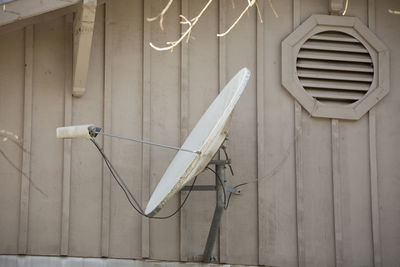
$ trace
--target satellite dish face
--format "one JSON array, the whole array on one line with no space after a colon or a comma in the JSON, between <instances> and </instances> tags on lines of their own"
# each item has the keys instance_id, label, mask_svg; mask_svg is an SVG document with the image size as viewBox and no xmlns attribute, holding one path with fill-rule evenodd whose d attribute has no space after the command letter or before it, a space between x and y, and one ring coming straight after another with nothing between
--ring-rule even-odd
<instances>
[{"instance_id":1,"label":"satellite dish face","mask_svg":"<svg viewBox=\"0 0 400 267\"><path fill-rule=\"evenodd\" d=\"M176 155L165 172L150 199L145 210L146 215L152 216L158 212L172 196L176 193L188 182L202 171L207 165L222 144L227 134L230 123L233 110L247 83L250 76L250 71L246 68L244 68L236 74L215 99L201 118L187 138L181 148L201 152L198 154L192 153L180 150Z\"/></svg>"}]
</instances>

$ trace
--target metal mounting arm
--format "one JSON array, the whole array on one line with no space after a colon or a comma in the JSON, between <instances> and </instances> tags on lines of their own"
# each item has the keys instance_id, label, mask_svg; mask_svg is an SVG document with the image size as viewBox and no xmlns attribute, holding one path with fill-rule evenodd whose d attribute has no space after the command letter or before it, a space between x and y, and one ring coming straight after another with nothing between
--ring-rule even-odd
<instances>
[{"instance_id":1,"label":"metal mounting arm","mask_svg":"<svg viewBox=\"0 0 400 267\"><path fill-rule=\"evenodd\" d=\"M216 169L215 185L204 185L186 186L182 188L182 191L216 191L216 205L206 244L202 258L204 262L210 262L213 260L212 253L217 236L222 217L223 212L225 208L225 196L226 192L234 194L240 194L240 190L234 187L226 186L226 166L228 165L233 176L233 171L231 165L231 161L226 151L226 145L222 144L220 148L225 154L225 159L221 159L211 160L208 165L215 165Z\"/></svg>"},{"instance_id":2,"label":"metal mounting arm","mask_svg":"<svg viewBox=\"0 0 400 267\"><path fill-rule=\"evenodd\" d=\"M203 256L203 262L210 262L212 259L212 253L215 242L217 236L223 213L225 205L224 189L226 177L225 174L226 167L224 162L215 162L216 168L216 175L219 177L216 177L216 205L214 213L212 222L210 228ZM218 178L220 181L219 183Z\"/></svg>"},{"instance_id":3,"label":"metal mounting arm","mask_svg":"<svg viewBox=\"0 0 400 267\"><path fill-rule=\"evenodd\" d=\"M227 192L234 194L240 194L240 191L234 187L226 186L226 165L228 165L233 176L233 171L231 165L231 161L226 151L225 139L224 143L222 144L220 148L225 154L225 159L221 159L211 160L208 165L215 165L216 169L215 174L215 185L199 185L191 188L191 190L198 191L216 191L216 205L207 240L203 255L203 262L210 262L213 260L212 253L215 243L219 229L224 209L225 209L226 193ZM181 190L190 190L190 188L191 187L185 187Z\"/></svg>"}]
</instances>

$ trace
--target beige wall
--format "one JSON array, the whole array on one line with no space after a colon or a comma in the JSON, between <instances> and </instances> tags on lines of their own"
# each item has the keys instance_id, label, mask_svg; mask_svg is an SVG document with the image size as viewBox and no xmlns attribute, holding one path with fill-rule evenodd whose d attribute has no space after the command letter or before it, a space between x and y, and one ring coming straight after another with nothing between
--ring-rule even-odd
<instances>
[{"instance_id":1,"label":"beige wall","mask_svg":"<svg viewBox=\"0 0 400 267\"><path fill-rule=\"evenodd\" d=\"M248 182L240 196L232 197L229 209L225 212L215 253L221 262L241 264L284 266L362 266L400 266L400 161L400 93L398 89L400 85L400 16L389 14L386 10L399 8L396 0L351 0L347 15L359 17L365 24L375 25L376 34L390 49L391 92L370 112L357 121L338 121L338 129L330 119L313 118L305 111L295 107L295 101L281 85L281 64L280 43L294 28L298 21L302 22L312 14L328 14L328 1L306 0L287 0L273 1L280 18L275 18L267 1L260 1L264 23L257 22L255 9L251 11L226 38L217 39L215 33L231 25L246 1L235 1L235 10L228 0L214 1L192 33L195 40L176 48L173 53L153 51L148 45L150 41L158 45L177 38L181 30L177 25L180 12L193 18L206 1L175 1L165 19L165 31L161 32L157 23L148 24L145 18L158 14L165 1L151 0L142 1L114 0L98 7L87 91L81 99L71 97L72 53L72 21L71 8L18 23L0 27L0 129L8 129L23 138L30 153L24 153L9 141L0 143L0 148L15 165L30 175L32 185L0 154L0 254L63 255L90 257L143 258L190 261L202 254L213 212L214 193L194 192L180 214L168 220L159 221L143 219L131 209L125 197L102 164L101 158L91 143L84 140L63 141L55 139L55 128L63 125L93 123L115 134L142 138L172 145L180 144L224 84L244 65L252 71L252 77L234 113L228 150L232 158L235 177L228 176L229 185ZM145 203L174 154L170 151L118 140L98 137L113 163L132 191ZM166 215L177 208L181 196L175 196L161 213ZM210 172L200 175L199 184L214 182Z\"/></svg>"}]
</instances>

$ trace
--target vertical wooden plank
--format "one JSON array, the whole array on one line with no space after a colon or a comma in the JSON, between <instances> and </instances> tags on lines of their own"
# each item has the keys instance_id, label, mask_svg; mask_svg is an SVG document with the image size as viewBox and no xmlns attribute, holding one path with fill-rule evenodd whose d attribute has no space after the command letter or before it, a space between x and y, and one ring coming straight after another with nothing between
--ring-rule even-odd
<instances>
[{"instance_id":1,"label":"vertical wooden plank","mask_svg":"<svg viewBox=\"0 0 400 267\"><path fill-rule=\"evenodd\" d=\"M265 161L263 162L265 170L265 176L259 178L259 246L260 264L276 266L293 266L297 264L296 202L296 176L295 172L294 139L295 126L294 119L294 106L293 99L281 85L281 71L279 67L281 60L281 42L293 28L293 1L272 1L280 17L276 18L271 8L266 0L264 11L264 75L265 82L264 86L264 137Z\"/></svg>"},{"instance_id":2,"label":"vertical wooden plank","mask_svg":"<svg viewBox=\"0 0 400 267\"><path fill-rule=\"evenodd\" d=\"M294 110L295 136L294 140L295 144L295 164L296 186L296 216L297 238L297 250L298 266L301 267L305 266L305 255L304 232L304 180L303 176L302 145L302 108L300 104L294 99ZM296 29L300 24L301 13L300 6L300 0L293 0L293 29Z\"/></svg>"},{"instance_id":3,"label":"vertical wooden plank","mask_svg":"<svg viewBox=\"0 0 400 267\"><path fill-rule=\"evenodd\" d=\"M144 102L146 113L145 117L149 118L149 127L146 124L148 136L147 138L159 143L169 144L177 146L180 142L180 91L179 86L180 82L181 46L174 47L174 52L161 52L151 49L151 57L148 58L151 72L148 77L151 77L150 82L150 86L145 94L149 93L150 98ZM151 258L155 259L174 260L179 259L180 250L179 225L179 216L174 216L167 220L150 220L150 242ZM178 39L181 33L179 21L179 17L181 10L180 1L174 1L168 10L168 14L164 19L163 23L165 30L160 29L159 23L151 23L150 38L154 43L161 44L167 41ZM150 150L150 192L153 192L163 174L176 153L177 152L169 149L163 149L153 146L147 146ZM164 216L173 213L179 206L179 196L177 195L172 198L160 212L159 215ZM157 0L153 0L151 8L154 13L150 16L154 16L164 8L165 3ZM146 109L150 106L149 110Z\"/></svg>"},{"instance_id":4,"label":"vertical wooden plank","mask_svg":"<svg viewBox=\"0 0 400 267\"><path fill-rule=\"evenodd\" d=\"M333 186L334 208L335 242L336 267L339 267L343 265L343 255L342 232L342 208L341 203L342 181L342 177L341 177L339 160L340 150L339 144L340 140L339 131L339 121L333 118L331 122L332 140L332 168Z\"/></svg>"},{"instance_id":5,"label":"vertical wooden plank","mask_svg":"<svg viewBox=\"0 0 400 267\"><path fill-rule=\"evenodd\" d=\"M181 97L180 102L180 107L181 125L180 129L181 129L180 137L182 144L185 139L189 133L188 116L189 118L189 72L189 59L188 52L189 48L187 43L183 42L181 46L181 74L180 95ZM182 0L181 5L181 14L185 16L189 16L189 4L188 0ZM182 23L181 30L184 31L187 26L184 26Z\"/></svg>"},{"instance_id":6,"label":"vertical wooden plank","mask_svg":"<svg viewBox=\"0 0 400 267\"><path fill-rule=\"evenodd\" d=\"M391 91L385 98L376 105L376 130L377 142L376 146L378 163L377 169L378 173L378 181L380 226L382 262L382 266L400 266L400 207L399 203L400 195L400 187L399 180L400 166L399 162L400 154L400 121L399 117L400 89L400 37L398 25L400 25L400 15L389 14L388 9L399 9L399 2L395 0L375 1L376 28L376 32L380 38L390 50L390 77Z\"/></svg>"},{"instance_id":7,"label":"vertical wooden plank","mask_svg":"<svg viewBox=\"0 0 400 267\"><path fill-rule=\"evenodd\" d=\"M321 119L310 117L308 112L302 109L302 167L301 167L303 183L303 224L304 238L303 242L304 248L304 266L334 266L335 262L335 251L333 199L332 170L331 121L327 119Z\"/></svg>"},{"instance_id":8,"label":"vertical wooden plank","mask_svg":"<svg viewBox=\"0 0 400 267\"><path fill-rule=\"evenodd\" d=\"M118 135L140 137L142 133L142 93L143 89L142 82L142 56L141 52L143 48L142 34L143 24L143 9L141 0L121 0L112 2L112 63L112 80L111 84L112 92L112 132ZM112 179L111 183L110 230L109 257L118 258L141 258L141 228L142 218L132 207L118 184ZM116 138L112 138L112 152L113 164L131 192L140 200L140 189L142 185L142 145L135 142L124 141Z\"/></svg>"},{"instance_id":9,"label":"vertical wooden plank","mask_svg":"<svg viewBox=\"0 0 400 267\"><path fill-rule=\"evenodd\" d=\"M301 0L293 0L293 30L294 30L300 25L301 19Z\"/></svg>"},{"instance_id":10,"label":"vertical wooden plank","mask_svg":"<svg viewBox=\"0 0 400 267\"><path fill-rule=\"evenodd\" d=\"M184 42L181 45L181 61L180 70L181 74L180 89L180 144L182 145L185 139L189 133L189 51L188 44ZM187 213L184 207L180 210L180 257L179 257L181 261L187 261L187 255L186 248L189 240L185 240L185 230L187 219ZM185 17L189 17L189 4L188 0L181 0L181 14L185 16ZM181 191L180 198L180 202L181 204L188 192L186 191ZM181 24L181 31L183 32L187 26Z\"/></svg>"},{"instance_id":11,"label":"vertical wooden plank","mask_svg":"<svg viewBox=\"0 0 400 267\"><path fill-rule=\"evenodd\" d=\"M304 180L303 171L302 148L303 144L302 139L302 108L299 103L295 99L294 103L295 115L294 113L295 123L295 164L296 186L296 210L297 244L297 248L298 266L300 267L305 266L305 247L304 224Z\"/></svg>"},{"instance_id":12,"label":"vertical wooden plank","mask_svg":"<svg viewBox=\"0 0 400 267\"><path fill-rule=\"evenodd\" d=\"M228 252L228 237L227 226L228 228L227 221L228 213L227 212L222 216L221 223L219 229L219 247L216 243L214 247L219 249L219 258L218 256L220 262L227 262ZM226 39L226 37L218 38L218 51L219 59L218 66L219 80L219 84L218 93L223 89L226 83L226 75L227 71L226 62ZM228 3L226 0L219 0L218 25L219 32L224 32L226 29L226 14L227 10L226 10Z\"/></svg>"},{"instance_id":13,"label":"vertical wooden plank","mask_svg":"<svg viewBox=\"0 0 400 267\"><path fill-rule=\"evenodd\" d=\"M27 151L31 151L32 121L32 104L33 70L33 25L25 27L25 77L24 110L24 123L23 134L24 146ZM18 254L27 254L28 228L29 202L30 185L29 182L21 173L21 185L19 226L18 249ZM31 171L31 166L30 161L31 157L31 153L23 153L22 172L26 174L30 177Z\"/></svg>"},{"instance_id":14,"label":"vertical wooden plank","mask_svg":"<svg viewBox=\"0 0 400 267\"><path fill-rule=\"evenodd\" d=\"M93 257L101 257L102 239L101 241L102 209L102 168L103 160L101 155L92 143L87 140L81 139L73 139L72 144L70 195L69 246L68 256ZM88 75L87 88L85 96L79 98L75 97L72 98L72 125L80 125L90 123L103 128L104 107L104 72L105 68L104 64L105 48L104 38L105 22L105 4L99 5L96 11L96 16L91 53L90 67ZM103 141L100 135L96 139L99 144L103 147Z\"/></svg>"},{"instance_id":15,"label":"vertical wooden plank","mask_svg":"<svg viewBox=\"0 0 400 267\"><path fill-rule=\"evenodd\" d=\"M364 1L361 1L357 2L353 1L353 3L351 3L349 2L347 10L345 16L357 17L357 18L361 20L361 22L367 25L368 23L368 0Z\"/></svg>"},{"instance_id":16,"label":"vertical wooden plank","mask_svg":"<svg viewBox=\"0 0 400 267\"><path fill-rule=\"evenodd\" d=\"M62 16L54 19L35 24L34 29L34 60L32 110L31 178L37 186L41 188L45 195L35 190L30 191L29 215L28 254L55 255L60 254L61 230L62 185L63 161L63 141L55 138L53 130L64 123L65 67L64 63L65 43L65 21Z\"/></svg>"},{"instance_id":17,"label":"vertical wooden plank","mask_svg":"<svg viewBox=\"0 0 400 267\"><path fill-rule=\"evenodd\" d=\"M257 177L265 177L266 175L265 161L266 157L265 152L265 144L264 135L265 131L264 126L264 108L265 110L264 91L265 86L264 75L265 72L264 67L264 24L256 17L257 21L256 28L257 26L256 39L256 55L257 61L256 85L257 89L256 93L257 113ZM257 198L258 202L257 209L257 215L259 218L258 228L258 233L261 233L261 223L259 215L260 214L261 200L260 195L262 194L259 180L257 178L257 191L258 195ZM261 15L264 20L264 1L259 1L258 3ZM260 264L262 260L260 258L263 252L261 251L260 240L258 240L258 264Z\"/></svg>"},{"instance_id":18,"label":"vertical wooden plank","mask_svg":"<svg viewBox=\"0 0 400 267\"><path fill-rule=\"evenodd\" d=\"M356 121L340 121L340 156L339 160L341 181L342 181L341 199L342 237L343 265L373 266L373 256L371 208L371 204L370 200L371 196L370 181L369 156L368 116L364 116Z\"/></svg>"},{"instance_id":19,"label":"vertical wooden plank","mask_svg":"<svg viewBox=\"0 0 400 267\"><path fill-rule=\"evenodd\" d=\"M247 181L253 181L241 188L243 193L239 196L235 195L231 197L228 208L224 215L226 222L225 226L226 230L226 263L239 264L258 264L258 219L257 215L258 197L256 180L257 176L257 57L257 11L255 6L248 13L225 38L226 54L225 60L226 76L225 85L241 68L247 67L252 73L244 91L235 108L232 118L227 149L232 161L232 166L236 175L232 175L227 168L226 177L228 184L234 186ZM247 5L246 1L235 2L235 8L232 8L232 1L225 1L226 15L226 29L237 19L240 13ZM223 152L220 157L224 158Z\"/></svg>"},{"instance_id":20,"label":"vertical wooden plank","mask_svg":"<svg viewBox=\"0 0 400 267\"><path fill-rule=\"evenodd\" d=\"M329 8L328 1L305 0L304 0L301 0L300 4L301 6L301 21L305 21L308 17L314 14L329 14Z\"/></svg>"},{"instance_id":21,"label":"vertical wooden plank","mask_svg":"<svg viewBox=\"0 0 400 267\"><path fill-rule=\"evenodd\" d=\"M369 143L370 161L371 189L371 205L372 227L373 249L373 255L374 263L375 267L379 267L382 266L381 244L380 227L379 201L378 188L377 156L377 144L376 121L376 108L374 107L368 112L369 118ZM376 7L375 0L368 0L368 27L374 32L376 28L376 17L375 13Z\"/></svg>"},{"instance_id":22,"label":"vertical wooden plank","mask_svg":"<svg viewBox=\"0 0 400 267\"><path fill-rule=\"evenodd\" d=\"M142 99L143 99L142 106L142 140L150 140L151 108L150 106L151 102L151 53L149 43L150 43L151 29L150 24L146 19L151 17L151 5L150 1L143 1L143 67L143 86ZM150 146L142 146L142 197L141 201L143 208L150 197ZM150 258L150 223L148 218L142 216L142 258Z\"/></svg>"},{"instance_id":23,"label":"vertical wooden plank","mask_svg":"<svg viewBox=\"0 0 400 267\"><path fill-rule=\"evenodd\" d=\"M219 52L218 50L219 60L219 88L218 92L223 89L226 83L226 71L227 73L226 64L226 38L218 38L218 46ZM226 18L227 6L229 3L225 0L219 0L219 4L218 21L219 23L218 28L219 32L223 32L226 31Z\"/></svg>"},{"instance_id":24,"label":"vertical wooden plank","mask_svg":"<svg viewBox=\"0 0 400 267\"><path fill-rule=\"evenodd\" d=\"M376 27L376 8L375 0L368 0L368 26L370 30L375 31Z\"/></svg>"},{"instance_id":25,"label":"vertical wooden plank","mask_svg":"<svg viewBox=\"0 0 400 267\"><path fill-rule=\"evenodd\" d=\"M382 266L381 246L380 227L379 201L378 188L377 158L377 149L376 138L377 140L376 131L376 111L374 106L369 112L369 131L370 163L371 187L371 204L372 226L373 248L373 253L374 265L377 267Z\"/></svg>"},{"instance_id":26,"label":"vertical wooden plank","mask_svg":"<svg viewBox=\"0 0 400 267\"><path fill-rule=\"evenodd\" d=\"M68 255L69 249L69 228L70 206L70 192L71 170L71 151L72 153L71 139L64 139L63 150L63 176L62 195L61 234L60 255ZM65 48L65 74L64 101L64 126L69 126L72 122L72 29L73 15L69 14L65 16L65 42L64 40Z\"/></svg>"},{"instance_id":27,"label":"vertical wooden plank","mask_svg":"<svg viewBox=\"0 0 400 267\"><path fill-rule=\"evenodd\" d=\"M112 16L112 0L107 0L105 7L105 60L104 67L105 65L104 76L104 113L103 124L105 132L111 132L112 128L111 117L112 113L112 23L113 25ZM103 161L103 176L102 181L103 185L102 200L102 216L101 239L101 254L104 258L109 256L110 230L110 208L111 186L111 179L109 171L105 163ZM103 145L105 153L111 157L112 147L111 138L104 138Z\"/></svg>"}]
</instances>

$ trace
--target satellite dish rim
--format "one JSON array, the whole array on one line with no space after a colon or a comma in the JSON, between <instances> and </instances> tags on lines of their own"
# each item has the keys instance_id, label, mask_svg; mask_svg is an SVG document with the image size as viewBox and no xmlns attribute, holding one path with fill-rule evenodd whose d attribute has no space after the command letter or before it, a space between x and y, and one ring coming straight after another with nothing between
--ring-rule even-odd
<instances>
[{"instance_id":1,"label":"satellite dish rim","mask_svg":"<svg viewBox=\"0 0 400 267\"><path fill-rule=\"evenodd\" d=\"M186 151L179 151L172 160L154 190L146 206L145 213L148 216L153 216L161 210L169 199L174 195L187 183L202 171L208 164L218 150L225 139L231 122L233 111L237 103L245 88L250 77L250 71L246 68L242 68L227 84L214 100L203 114L190 133L181 147L186 148L187 142L198 128L198 126L208 114L212 111L212 107L215 108L215 103L221 100L224 91L229 89L229 85L238 77L241 77L236 86L232 89L233 93L230 97L229 103L225 107L219 118L214 124L198 150L200 153L194 156L189 154L185 157L194 157L192 159L173 186L169 188L169 192L163 196L162 200L156 201L154 200L159 190L160 184L170 177L163 178L167 175L168 171L180 155Z\"/></svg>"}]
</instances>

